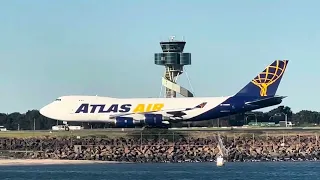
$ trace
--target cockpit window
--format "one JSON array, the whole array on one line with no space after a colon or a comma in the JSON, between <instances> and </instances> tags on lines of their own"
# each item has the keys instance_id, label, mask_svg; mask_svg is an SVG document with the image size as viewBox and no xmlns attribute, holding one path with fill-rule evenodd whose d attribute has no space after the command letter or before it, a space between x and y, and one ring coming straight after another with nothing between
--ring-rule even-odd
<instances>
[{"instance_id":1,"label":"cockpit window","mask_svg":"<svg viewBox=\"0 0 320 180\"><path fill-rule=\"evenodd\" d=\"M61 99L56 99L56 101L61 101Z\"/></svg>"}]
</instances>

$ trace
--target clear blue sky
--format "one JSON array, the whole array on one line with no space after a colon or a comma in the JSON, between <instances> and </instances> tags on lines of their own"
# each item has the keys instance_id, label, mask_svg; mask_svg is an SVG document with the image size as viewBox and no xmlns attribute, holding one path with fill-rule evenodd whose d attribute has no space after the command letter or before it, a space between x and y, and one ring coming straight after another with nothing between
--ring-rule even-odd
<instances>
[{"instance_id":1,"label":"clear blue sky","mask_svg":"<svg viewBox=\"0 0 320 180\"><path fill-rule=\"evenodd\" d=\"M278 90L278 95L288 95L283 104L291 107L295 112L304 109L320 111L319 102L320 83L318 83L320 76L320 36L319 11L320 1L274 0L267 1L241 0L229 0L217 1L211 0L183 1L161 0L156 1L144 0L97 0L93 1L75 0L59 0L55 1L43 0L33 0L25 1L11 0L2 2L0 8L0 55L1 67L0 112L25 112L29 109L38 109L62 95L95 95L119 97L159 97L163 67L154 65L153 53L161 51L159 40L166 40L171 34L180 37L184 36L187 42L185 52L192 52L192 65L186 68L196 95L197 96L215 96L232 95L239 90L275 59L289 59L290 63ZM183 75L180 82L189 89L187 78Z\"/></svg>"}]
</instances>

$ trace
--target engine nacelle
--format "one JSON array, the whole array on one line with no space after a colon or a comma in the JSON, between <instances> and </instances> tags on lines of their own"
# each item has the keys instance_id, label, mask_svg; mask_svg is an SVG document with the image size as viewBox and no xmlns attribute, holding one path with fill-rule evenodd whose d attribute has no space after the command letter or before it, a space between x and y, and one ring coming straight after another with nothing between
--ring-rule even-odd
<instances>
[{"instance_id":1,"label":"engine nacelle","mask_svg":"<svg viewBox=\"0 0 320 180\"><path fill-rule=\"evenodd\" d=\"M116 117L115 122L115 126L121 128L130 128L135 127L134 119L130 117Z\"/></svg>"},{"instance_id":2,"label":"engine nacelle","mask_svg":"<svg viewBox=\"0 0 320 180\"><path fill-rule=\"evenodd\" d=\"M162 123L164 119L164 118L162 114L146 114L145 115L144 114L145 118L144 120L145 124L152 126L156 126L164 124Z\"/></svg>"}]
</instances>

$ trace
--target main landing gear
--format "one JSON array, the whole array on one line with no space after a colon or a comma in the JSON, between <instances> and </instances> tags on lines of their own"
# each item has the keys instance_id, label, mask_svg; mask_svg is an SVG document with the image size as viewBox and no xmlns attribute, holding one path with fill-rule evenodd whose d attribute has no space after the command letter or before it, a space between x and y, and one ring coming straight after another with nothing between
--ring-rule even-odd
<instances>
[{"instance_id":1,"label":"main landing gear","mask_svg":"<svg viewBox=\"0 0 320 180\"><path fill-rule=\"evenodd\" d=\"M63 121L64 126L63 126L65 131L69 131L70 129L67 123L67 121Z\"/></svg>"}]
</instances>

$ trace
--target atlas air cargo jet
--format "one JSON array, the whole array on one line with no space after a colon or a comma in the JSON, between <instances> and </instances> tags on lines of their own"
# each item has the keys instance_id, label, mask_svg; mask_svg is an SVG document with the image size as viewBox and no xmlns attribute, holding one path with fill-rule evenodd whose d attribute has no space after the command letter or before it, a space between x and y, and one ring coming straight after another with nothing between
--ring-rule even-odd
<instances>
[{"instance_id":1,"label":"atlas air cargo jet","mask_svg":"<svg viewBox=\"0 0 320 180\"><path fill-rule=\"evenodd\" d=\"M128 128L137 126L150 127L162 127L173 122L184 121L197 121L208 120L246 112L275 105L280 104L285 96L277 96L276 92L288 64L288 60L277 60L268 66L235 95L224 97L198 97L176 98L133 98L125 99L108 97L90 96L63 96L58 98L53 102L40 109L40 113L46 117L67 122L75 121L78 122L98 122L113 123L115 127L124 128Z\"/></svg>"}]
</instances>

